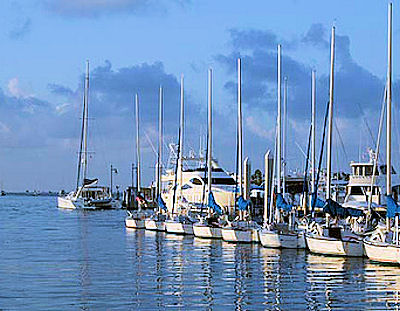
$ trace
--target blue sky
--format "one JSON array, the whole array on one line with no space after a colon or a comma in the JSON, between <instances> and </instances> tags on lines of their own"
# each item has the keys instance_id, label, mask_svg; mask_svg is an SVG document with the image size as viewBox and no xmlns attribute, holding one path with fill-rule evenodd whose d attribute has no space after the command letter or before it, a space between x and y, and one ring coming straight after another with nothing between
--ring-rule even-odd
<instances>
[{"instance_id":1,"label":"blue sky","mask_svg":"<svg viewBox=\"0 0 400 311\"><path fill-rule=\"evenodd\" d=\"M281 1L177 0L34 0L30 1L10 0L0 2L0 69L0 179L6 190L45 189L70 189L74 186L82 97L82 84L86 58L90 60L92 73L91 90L91 150L95 152L91 161L91 175L100 177L103 184L108 182L109 165L113 163L120 171L115 182L126 186L130 180L130 164L134 158L133 94L138 91L141 99L142 127L152 141L156 141L157 88L160 83L165 86L166 142L176 141L179 95L178 79L181 73L185 75L187 132L185 145L198 149L199 134L206 129L206 80L208 66L214 68L215 154L225 168L234 169L236 96L235 91L235 58L240 55L243 59L243 96L245 125L245 153L250 157L254 168L262 166L263 152L272 147L276 106L276 43L283 45L283 71L289 81L290 149L288 160L290 168L302 168L304 160L295 142L305 149L309 120L310 70L315 67L318 78L318 107L321 113L328 98L329 40L330 27L335 24L337 28L337 44L336 123L345 147L343 151L337 134L335 167L348 168L348 161L358 159L360 151L373 144L366 133L363 118L367 119L375 132L386 70L387 1L310 1L288 0ZM145 184L152 179L155 156L145 137L142 152ZM398 6L394 5L394 100L397 105L397 49L399 38Z\"/></svg>"}]
</instances>

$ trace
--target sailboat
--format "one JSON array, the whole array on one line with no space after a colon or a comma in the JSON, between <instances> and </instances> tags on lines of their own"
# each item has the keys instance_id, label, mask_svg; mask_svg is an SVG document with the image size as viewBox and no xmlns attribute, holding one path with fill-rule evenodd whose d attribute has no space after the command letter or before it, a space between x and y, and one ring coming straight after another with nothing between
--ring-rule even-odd
<instances>
[{"instance_id":1,"label":"sailboat","mask_svg":"<svg viewBox=\"0 0 400 311\"><path fill-rule=\"evenodd\" d=\"M202 238L222 238L221 227L219 217L222 213L222 209L216 202L214 196L212 192L212 160L212 69L209 69L208 76L208 132L207 155L207 179L208 193L207 216L200 219L200 222L194 224L193 228L194 236ZM212 211L213 212L217 215L213 215Z\"/></svg>"},{"instance_id":2,"label":"sailboat","mask_svg":"<svg viewBox=\"0 0 400 311\"><path fill-rule=\"evenodd\" d=\"M324 209L326 220L324 227L314 221L310 225L306 234L306 242L310 251L314 253L327 255L346 256L351 256L358 257L363 256L363 249L362 238L353 232L346 224L339 225L339 217L358 217L363 215L362 211L343 207L331 198L331 174L332 142L333 112L334 63L335 42L335 27L332 27L331 40L331 55L330 78L330 94L328 110L329 116L328 121L327 161L326 194L326 202L313 197L314 202L320 202ZM330 217L335 217L335 222L331 225ZM313 196L317 195L314 192Z\"/></svg>"},{"instance_id":3,"label":"sailboat","mask_svg":"<svg viewBox=\"0 0 400 311\"><path fill-rule=\"evenodd\" d=\"M276 188L276 200L275 209L274 211L273 200L274 196L271 194L270 209L269 213L264 212L264 228L259 231L259 238L261 243L264 247L281 248L296 248L305 247L304 241L302 244L303 233L297 231L295 227L295 211L293 211L292 206L286 203L281 185L282 169L282 158L281 154L282 150L282 118L281 114L282 110L281 103L281 45L278 45L278 67L277 76L278 80L277 99L277 133L276 145L276 163L274 169L276 168L276 179L277 183ZM282 210L283 210L289 214L289 225L280 221ZM267 181L268 169L268 152L265 159L265 175ZM267 199L266 195L264 209L268 208ZM286 82L285 84L285 107L286 105ZM274 191L274 187L272 187L272 192ZM267 213L269 216L267 219Z\"/></svg>"},{"instance_id":4,"label":"sailboat","mask_svg":"<svg viewBox=\"0 0 400 311\"><path fill-rule=\"evenodd\" d=\"M237 61L238 67L238 126L237 130L238 136L237 146L238 150L237 154L238 156L237 160L238 170L237 175L239 188L237 204L239 214L237 218L223 227L221 231L223 240L229 242L239 242L244 243L259 242L258 232L259 226L253 221L249 219L249 212L250 202L247 198L247 192L244 198L243 183L242 139L242 111L241 88L241 60L239 57Z\"/></svg>"},{"instance_id":5,"label":"sailboat","mask_svg":"<svg viewBox=\"0 0 400 311\"><path fill-rule=\"evenodd\" d=\"M179 133L178 137L179 143L176 166L175 169L174 194L173 193L172 207L170 217L165 223L166 232L171 233L178 234L193 235L193 223L196 221L190 217L188 210L182 208L184 198L182 194L183 178L182 174L183 170L183 143L184 121L184 85L183 74L181 77L180 100L180 118ZM179 195L177 199L177 190L179 190Z\"/></svg>"},{"instance_id":6,"label":"sailboat","mask_svg":"<svg viewBox=\"0 0 400 311\"><path fill-rule=\"evenodd\" d=\"M79 208L90 209L120 208L119 202L113 199L110 192L107 187L96 186L98 179L90 179L87 177L88 173L88 125L89 83L89 61L87 61L84 91L83 109L83 113L81 135L77 175L77 182L75 191L73 191L65 195L60 195L57 199L59 208L72 209L81 209Z\"/></svg>"},{"instance_id":7,"label":"sailboat","mask_svg":"<svg viewBox=\"0 0 400 311\"><path fill-rule=\"evenodd\" d=\"M386 228L379 228L370 236L365 238L363 242L364 243L365 253L368 258L374 261L386 263L400 264L400 248L399 223L400 207L393 197L392 190L391 142L392 120L391 121L392 105L392 32L392 3L390 2L388 10L388 63L387 76L386 99L387 127L386 125L387 137L386 181ZM394 228L392 228L392 220L394 217Z\"/></svg>"},{"instance_id":8,"label":"sailboat","mask_svg":"<svg viewBox=\"0 0 400 311\"><path fill-rule=\"evenodd\" d=\"M165 231L165 224L167 207L161 195L162 193L162 185L161 181L162 171L162 155L163 133L163 89L160 85L159 92L159 127L158 131L159 131L157 162L156 169L157 167L156 182L156 189L157 207L154 214L145 220L145 228L148 230Z\"/></svg>"},{"instance_id":9,"label":"sailboat","mask_svg":"<svg viewBox=\"0 0 400 311\"><path fill-rule=\"evenodd\" d=\"M125 224L127 228L141 229L145 228L145 216L142 212L142 208L141 207L144 203L144 199L142 199L141 194L141 172L140 149L140 134L139 129L140 131L139 124L139 97L136 93L135 98L136 134L136 159L137 173L136 178L137 176L136 184L137 182L136 196L136 200L138 208L136 211L127 210L128 215L125 219Z\"/></svg>"}]
</instances>

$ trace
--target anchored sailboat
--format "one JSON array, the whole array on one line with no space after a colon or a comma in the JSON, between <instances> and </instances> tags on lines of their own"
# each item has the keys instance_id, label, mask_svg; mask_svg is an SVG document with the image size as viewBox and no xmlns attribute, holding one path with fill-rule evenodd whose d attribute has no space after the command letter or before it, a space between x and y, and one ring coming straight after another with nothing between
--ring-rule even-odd
<instances>
[{"instance_id":1,"label":"anchored sailboat","mask_svg":"<svg viewBox=\"0 0 400 311\"><path fill-rule=\"evenodd\" d=\"M207 155L207 182L208 192L207 217L203 218L197 223L193 225L193 231L195 236L202 238L222 238L221 225L219 221L219 217L222 213L222 209L216 202L212 190L212 69L209 69L208 76L208 132ZM213 215L214 212L217 215Z\"/></svg>"},{"instance_id":2,"label":"anchored sailboat","mask_svg":"<svg viewBox=\"0 0 400 311\"><path fill-rule=\"evenodd\" d=\"M386 186L386 206L387 210L386 215L386 228L378 228L374 234L364 239L364 245L366 256L373 261L400 264L400 248L399 223L400 207L393 197L392 192L392 173L391 158L392 154L391 147L392 117L392 64L392 3L390 3L388 10L388 61L387 76L386 99L386 103L387 123L386 127L387 133ZM392 228L392 220L394 217L394 228Z\"/></svg>"},{"instance_id":3,"label":"anchored sailboat","mask_svg":"<svg viewBox=\"0 0 400 311\"><path fill-rule=\"evenodd\" d=\"M163 89L160 85L159 92L159 120L158 129L159 133L158 142L157 167L156 182L156 189L157 207L154 214L145 220L145 226L147 230L165 231L165 227L166 213L167 208L165 203L161 195L162 193L162 186L161 182L162 170L162 155L163 133Z\"/></svg>"},{"instance_id":4,"label":"anchored sailboat","mask_svg":"<svg viewBox=\"0 0 400 311\"><path fill-rule=\"evenodd\" d=\"M281 154L282 150L282 118L281 95L281 45L278 45L278 61L277 80L278 84L277 99L277 112L276 155L276 179L277 183L276 188L276 194L275 211L273 211L273 194L271 197L271 209L269 213L270 218L264 217L264 229L259 231L259 238L261 243L264 247L283 248L292 248L305 247L304 243L300 243L300 239L304 236L295 229L295 212L292 207L292 206L286 203L284 195L285 191L285 184L283 184L283 194L281 185L282 171L283 162ZM289 214L289 224L280 222L282 210ZM268 168L268 157L269 153L267 153L265 157L266 180L267 180ZM287 93L285 79L285 107ZM272 192L274 192L274 187L272 187ZM264 208L268 208L267 203ZM268 201L267 196L264 200ZM285 168L282 173L285 174ZM286 142L286 137L283 138ZM286 114L286 107L285 110L285 116ZM284 131L284 137L286 132Z\"/></svg>"},{"instance_id":5,"label":"anchored sailboat","mask_svg":"<svg viewBox=\"0 0 400 311\"><path fill-rule=\"evenodd\" d=\"M331 182L332 138L333 116L333 108L334 72L335 38L335 27L332 27L331 42L331 54L329 103L328 110L329 114L328 123L327 158L326 198L326 202L322 203L326 217L326 224L322 226L315 222L311 223L306 234L306 240L308 248L311 252L319 254L343 256L363 256L363 249L362 238L354 233L348 226L338 224L339 217L358 217L363 215L363 211L343 207L331 198ZM335 221L332 225L330 222L330 217L334 217ZM313 199L317 202L316 193L313 193ZM318 202L322 202L320 199Z\"/></svg>"},{"instance_id":6,"label":"anchored sailboat","mask_svg":"<svg viewBox=\"0 0 400 311\"><path fill-rule=\"evenodd\" d=\"M95 186L99 179L90 179L87 177L88 173L88 125L89 84L89 61L87 61L84 91L83 110L82 124L79 155L78 162L77 182L75 191L71 192L66 195L58 196L58 207L68 209L80 209L78 208L91 209L119 208L120 206L118 201L114 200L106 187Z\"/></svg>"},{"instance_id":7,"label":"anchored sailboat","mask_svg":"<svg viewBox=\"0 0 400 311\"><path fill-rule=\"evenodd\" d=\"M136 178L137 176L136 184L137 182L136 196L136 200L138 208L136 211L132 212L127 209L128 216L125 220L126 227L130 228L141 229L145 228L145 216L142 211L142 204L145 204L145 200L141 197L141 178L140 143L140 138L139 115L139 97L137 93L135 96L135 113L136 119L135 117L136 125L136 159L137 173Z\"/></svg>"},{"instance_id":8,"label":"anchored sailboat","mask_svg":"<svg viewBox=\"0 0 400 311\"><path fill-rule=\"evenodd\" d=\"M239 187L239 196L237 202L238 211L239 215L238 218L224 226L221 231L223 240L229 242L243 242L241 243L259 242L258 231L259 226L253 221L249 219L250 200L248 200L246 193L244 198L243 183L243 163L242 156L243 158L242 149L243 145L242 138L242 115L241 72L241 59L239 58L237 62L238 66L238 119L237 138L238 136L237 145L237 160L238 170L237 175ZM248 163L247 158L244 162Z\"/></svg>"},{"instance_id":9,"label":"anchored sailboat","mask_svg":"<svg viewBox=\"0 0 400 311\"><path fill-rule=\"evenodd\" d=\"M188 215L188 210L182 208L183 198L182 192L183 180L183 144L184 122L184 85L183 74L181 77L180 102L180 120L179 133L178 137L179 143L175 173L174 193L172 203L172 210L169 218L165 223L166 232L171 233L180 234L193 235L193 224L194 220ZM179 188L179 195L177 200L176 196L177 188Z\"/></svg>"}]
</instances>

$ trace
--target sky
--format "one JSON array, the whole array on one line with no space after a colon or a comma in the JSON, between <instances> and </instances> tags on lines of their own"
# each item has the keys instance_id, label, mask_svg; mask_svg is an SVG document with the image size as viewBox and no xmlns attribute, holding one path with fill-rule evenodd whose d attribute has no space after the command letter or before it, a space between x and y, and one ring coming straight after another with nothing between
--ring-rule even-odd
<instances>
[{"instance_id":1,"label":"sky","mask_svg":"<svg viewBox=\"0 0 400 311\"><path fill-rule=\"evenodd\" d=\"M157 144L157 122L158 86L164 86L165 120L165 144L177 142L179 115L179 79L184 74L186 114L184 151L199 150L199 137L206 134L207 120L207 69L213 67L214 156L224 168L233 172L236 152L236 58L242 57L244 140L244 154L249 157L253 169L262 168L264 153L269 149L273 150L277 100L276 71L277 44L282 44L282 70L288 81L288 129L286 162L291 170L302 170L305 160L301 150L306 150L310 121L311 69L317 70L318 151L322 132L322 120L328 97L330 28L336 26L335 90L334 95L335 126L333 146L334 152L334 170L348 170L350 160L365 159L367 148L374 147L383 95L387 64L387 2L367 0L309 1L293 0L271 1L201 0L8 0L0 2L0 184L7 191L74 189L81 120L85 61L90 60L89 136L90 176L100 178L100 184L109 184L110 165L119 168L113 182L123 187L130 184L131 164L135 159L134 95L138 92L140 101L142 176L143 184L148 185L153 178L156 156L152 146ZM393 27L394 163L399 163L399 78L398 43L400 38L399 7L394 3ZM168 158L168 149L164 147L164 160Z\"/></svg>"}]
</instances>

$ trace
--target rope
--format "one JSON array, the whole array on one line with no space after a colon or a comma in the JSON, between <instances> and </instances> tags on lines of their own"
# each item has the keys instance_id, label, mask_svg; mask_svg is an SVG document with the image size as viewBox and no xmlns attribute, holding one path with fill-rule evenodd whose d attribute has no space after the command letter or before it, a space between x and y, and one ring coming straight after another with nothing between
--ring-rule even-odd
<instances>
[{"instance_id":1,"label":"rope","mask_svg":"<svg viewBox=\"0 0 400 311\"><path fill-rule=\"evenodd\" d=\"M325 116L324 121L324 126L322 138L322 142L319 160L318 168L317 173L317 177L315 182L315 186L314 188L316 192L313 195L317 196L318 187L320 174L322 162L324 146L326 133L326 128L329 110L329 107L330 103L328 102L327 104ZM314 214L315 206L316 199L314 200L312 200L312 214Z\"/></svg>"}]
</instances>

